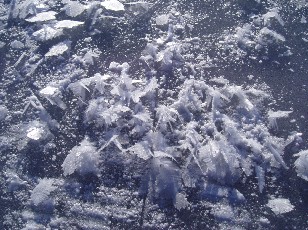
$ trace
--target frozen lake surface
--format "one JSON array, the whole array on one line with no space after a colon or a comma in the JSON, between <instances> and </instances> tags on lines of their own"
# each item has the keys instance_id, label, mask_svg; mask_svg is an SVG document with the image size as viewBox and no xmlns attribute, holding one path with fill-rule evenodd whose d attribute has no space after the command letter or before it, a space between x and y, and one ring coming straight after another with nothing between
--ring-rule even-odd
<instances>
[{"instance_id":1,"label":"frozen lake surface","mask_svg":"<svg viewBox=\"0 0 308 230\"><path fill-rule=\"evenodd\" d=\"M156 1L104 0L100 1L84 0L1 0L0 5L0 204L0 229L308 229L308 52L308 3L304 0L241 0L225 1L204 0Z\"/></svg>"}]
</instances>

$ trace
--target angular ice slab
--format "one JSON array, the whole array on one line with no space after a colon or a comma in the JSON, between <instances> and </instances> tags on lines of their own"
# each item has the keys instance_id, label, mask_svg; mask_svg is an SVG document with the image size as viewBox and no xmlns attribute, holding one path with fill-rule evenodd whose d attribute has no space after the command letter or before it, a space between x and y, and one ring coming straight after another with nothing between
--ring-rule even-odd
<instances>
[{"instance_id":1,"label":"angular ice slab","mask_svg":"<svg viewBox=\"0 0 308 230\"><path fill-rule=\"evenodd\" d=\"M65 53L70 48L68 43L66 42L67 43L63 42L62 42L60 43L59 43L51 48L45 55L46 57L57 56L61 55Z\"/></svg>"},{"instance_id":2,"label":"angular ice slab","mask_svg":"<svg viewBox=\"0 0 308 230\"><path fill-rule=\"evenodd\" d=\"M113 11L124 11L124 5L120 2L116 0L107 0L101 3L101 4L105 9Z\"/></svg>"},{"instance_id":3,"label":"angular ice slab","mask_svg":"<svg viewBox=\"0 0 308 230\"><path fill-rule=\"evenodd\" d=\"M71 28L79 26L85 23L83 22L78 21L66 20L61 20L63 21L59 21L55 24L55 28Z\"/></svg>"},{"instance_id":4,"label":"angular ice slab","mask_svg":"<svg viewBox=\"0 0 308 230\"><path fill-rule=\"evenodd\" d=\"M54 20L56 19L55 15L58 13L54 11L47 11L49 12L45 12L39 13L33 17L32 17L28 19L26 19L26 21L31 22L43 22L47 21Z\"/></svg>"}]
</instances>

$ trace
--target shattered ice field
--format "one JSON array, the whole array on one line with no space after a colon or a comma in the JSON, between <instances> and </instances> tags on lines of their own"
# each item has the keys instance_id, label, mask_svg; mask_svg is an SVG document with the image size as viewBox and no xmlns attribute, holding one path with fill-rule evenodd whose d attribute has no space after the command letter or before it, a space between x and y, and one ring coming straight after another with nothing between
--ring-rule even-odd
<instances>
[{"instance_id":1,"label":"shattered ice field","mask_svg":"<svg viewBox=\"0 0 308 230\"><path fill-rule=\"evenodd\" d=\"M67 0L0 0L0 158L0 229L221 229L308 229L308 54L308 3L304 0L244 0L222 1L206 0L154 1L104 0L100 1L84 0L75 1Z\"/></svg>"}]
</instances>

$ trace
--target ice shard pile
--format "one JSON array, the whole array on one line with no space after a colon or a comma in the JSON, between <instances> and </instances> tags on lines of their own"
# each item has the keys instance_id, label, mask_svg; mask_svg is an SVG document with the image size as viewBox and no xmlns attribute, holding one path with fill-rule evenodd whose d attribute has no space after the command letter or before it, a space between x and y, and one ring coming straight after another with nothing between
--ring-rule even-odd
<instances>
[{"instance_id":1,"label":"ice shard pile","mask_svg":"<svg viewBox=\"0 0 308 230\"><path fill-rule=\"evenodd\" d=\"M178 1L78 0L14 0L0 2L0 155L1 159L0 186L0 229L284 229L306 229L308 178L308 114L307 99L308 56L306 50L308 38L307 15L308 5L301 1L272 1L252 0L218 1L182 0Z\"/></svg>"}]
</instances>

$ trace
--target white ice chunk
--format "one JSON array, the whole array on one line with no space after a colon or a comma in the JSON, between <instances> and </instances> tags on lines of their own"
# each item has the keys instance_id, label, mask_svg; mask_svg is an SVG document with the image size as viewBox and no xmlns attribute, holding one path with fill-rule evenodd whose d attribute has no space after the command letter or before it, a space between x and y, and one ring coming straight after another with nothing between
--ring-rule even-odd
<instances>
[{"instance_id":1,"label":"white ice chunk","mask_svg":"<svg viewBox=\"0 0 308 230\"><path fill-rule=\"evenodd\" d=\"M279 9L275 8L265 14L263 15L264 23L266 26L270 25L270 20L271 18L275 18L282 26L284 26L284 22L280 16L278 12L278 10Z\"/></svg>"},{"instance_id":2,"label":"white ice chunk","mask_svg":"<svg viewBox=\"0 0 308 230\"><path fill-rule=\"evenodd\" d=\"M56 29L49 26L44 26L43 28L33 33L35 40L42 41L46 41L52 39L61 35L62 35L62 30L60 29Z\"/></svg>"},{"instance_id":3,"label":"white ice chunk","mask_svg":"<svg viewBox=\"0 0 308 230\"><path fill-rule=\"evenodd\" d=\"M68 42L62 42L60 43L59 43L51 48L45 55L46 57L57 56L64 54L65 52L69 50L70 47Z\"/></svg>"},{"instance_id":4,"label":"white ice chunk","mask_svg":"<svg viewBox=\"0 0 308 230\"><path fill-rule=\"evenodd\" d=\"M38 140L42 138L44 136L45 132L41 127L32 127L28 129L27 133L27 137L34 140Z\"/></svg>"},{"instance_id":5,"label":"white ice chunk","mask_svg":"<svg viewBox=\"0 0 308 230\"><path fill-rule=\"evenodd\" d=\"M77 1L68 1L65 7L64 8L66 15L68 15L70 17L75 17L83 13L86 8L86 6L82 4Z\"/></svg>"},{"instance_id":6,"label":"white ice chunk","mask_svg":"<svg viewBox=\"0 0 308 230\"><path fill-rule=\"evenodd\" d=\"M78 21L66 20L61 20L63 21L59 21L55 24L55 28L71 28L79 26L85 23L83 22Z\"/></svg>"},{"instance_id":7,"label":"white ice chunk","mask_svg":"<svg viewBox=\"0 0 308 230\"><path fill-rule=\"evenodd\" d=\"M105 8L105 9L113 11L124 11L124 5L120 2L116 0L105 0L105 1L100 4Z\"/></svg>"},{"instance_id":8,"label":"white ice chunk","mask_svg":"<svg viewBox=\"0 0 308 230\"><path fill-rule=\"evenodd\" d=\"M267 205L273 212L277 215L289 212L293 210L294 208L294 207L290 202L288 199L282 198L275 198L271 200L270 199Z\"/></svg>"},{"instance_id":9,"label":"white ice chunk","mask_svg":"<svg viewBox=\"0 0 308 230\"><path fill-rule=\"evenodd\" d=\"M48 86L46 87L40 91L41 94L45 96L51 96L55 94L55 93L58 89L56 87Z\"/></svg>"},{"instance_id":10,"label":"white ice chunk","mask_svg":"<svg viewBox=\"0 0 308 230\"><path fill-rule=\"evenodd\" d=\"M31 22L43 22L47 21L54 20L56 19L55 15L58 13L54 11L47 11L49 12L45 12L39 13L32 17L28 19L26 19L26 21Z\"/></svg>"},{"instance_id":11,"label":"white ice chunk","mask_svg":"<svg viewBox=\"0 0 308 230\"><path fill-rule=\"evenodd\" d=\"M294 156L299 156L299 158L295 161L294 165L295 164L297 175L307 181L308 181L308 150L304 150Z\"/></svg>"},{"instance_id":12,"label":"white ice chunk","mask_svg":"<svg viewBox=\"0 0 308 230\"><path fill-rule=\"evenodd\" d=\"M271 118L279 118L288 117L289 114L293 112L291 111L274 111L270 110L268 113L268 116Z\"/></svg>"}]
</instances>

